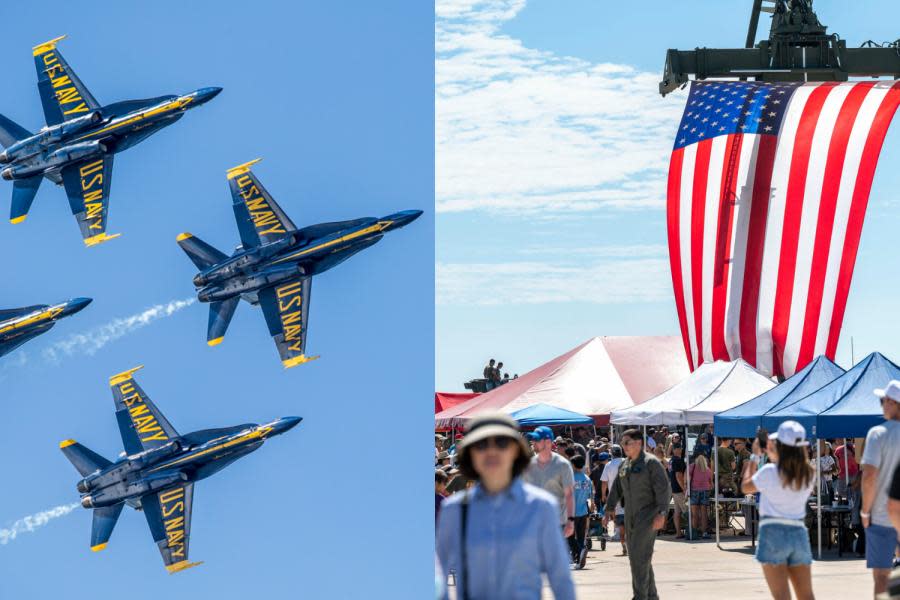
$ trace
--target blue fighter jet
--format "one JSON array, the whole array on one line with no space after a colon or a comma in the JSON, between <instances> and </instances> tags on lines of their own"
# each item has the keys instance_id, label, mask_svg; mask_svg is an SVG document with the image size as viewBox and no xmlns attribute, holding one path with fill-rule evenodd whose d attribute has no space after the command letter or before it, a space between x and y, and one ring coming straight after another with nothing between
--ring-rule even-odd
<instances>
[{"instance_id":1,"label":"blue fighter jet","mask_svg":"<svg viewBox=\"0 0 900 600\"><path fill-rule=\"evenodd\" d=\"M33 52L38 78L38 86L47 125L34 135L5 116L0 115L0 143L5 149L0 156L0 178L14 181L10 220L14 224L24 221L44 177L65 188L72 212L78 221L85 244L91 246L119 236L106 234L110 187L114 155L137 144L156 132L180 119L187 110L205 104L222 90L216 87L204 88L182 96L169 95L149 99L124 101L101 107L55 47L63 36L34 47Z\"/></svg>"},{"instance_id":2,"label":"blue fighter jet","mask_svg":"<svg viewBox=\"0 0 900 600\"><path fill-rule=\"evenodd\" d=\"M69 301L54 305L36 305L12 309L0 310L0 356L8 354L26 342L51 329L58 320L72 315L82 310L93 300L89 298L76 298Z\"/></svg>"},{"instance_id":3,"label":"blue fighter jet","mask_svg":"<svg viewBox=\"0 0 900 600\"><path fill-rule=\"evenodd\" d=\"M242 244L229 256L189 233L183 233L177 237L177 242L200 271L193 279L199 301L210 303L207 342L211 347L220 344L241 298L262 308L269 331L275 342L284 366L288 368L316 359L305 354L312 277L336 266L358 252L375 244L388 232L405 226L423 214L420 210L401 211L379 219L370 217L344 221L317 224L298 229L250 170L259 159L227 170L227 177L233 199L233 207Z\"/></svg>"},{"instance_id":4,"label":"blue fighter jet","mask_svg":"<svg viewBox=\"0 0 900 600\"><path fill-rule=\"evenodd\" d=\"M96 552L105 549L123 508L126 504L144 513L167 570L172 574L202 563L188 561L194 482L206 478L260 447L268 439L292 429L301 421L301 417L282 417L264 425L246 424L179 435L132 377L141 366L110 377L118 423L126 455L114 463L73 440L60 442L60 449L83 477L77 484L82 506L93 511L91 550Z\"/></svg>"}]
</instances>

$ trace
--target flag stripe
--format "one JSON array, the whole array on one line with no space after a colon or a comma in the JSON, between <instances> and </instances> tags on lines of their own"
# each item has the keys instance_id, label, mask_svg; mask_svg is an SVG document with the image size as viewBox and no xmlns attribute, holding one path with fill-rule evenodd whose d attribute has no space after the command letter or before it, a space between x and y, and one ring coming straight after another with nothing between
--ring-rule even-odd
<instances>
[{"instance_id":1,"label":"flag stripe","mask_svg":"<svg viewBox=\"0 0 900 600\"><path fill-rule=\"evenodd\" d=\"M687 330L681 263L681 253L679 235L679 218L681 181L684 153L683 148L673 152L670 163L668 185L667 221L669 252L674 294L676 303L676 308L686 354L690 366L692 367L690 345Z\"/></svg>"},{"instance_id":2,"label":"flag stripe","mask_svg":"<svg viewBox=\"0 0 900 600\"><path fill-rule=\"evenodd\" d=\"M703 246L705 227L706 192L709 174L709 165L711 150L711 143L708 139L697 144L697 148L693 174L694 178L692 201L691 224L691 262L692 268L691 279L693 302L693 315L695 331L694 349L695 363L699 366L703 361L702 303L703 259Z\"/></svg>"},{"instance_id":3,"label":"flag stripe","mask_svg":"<svg viewBox=\"0 0 900 600\"><path fill-rule=\"evenodd\" d=\"M715 248L714 272L712 277L707 276L706 281L712 280L713 285L711 315L711 340L712 360L729 360L729 354L725 339L725 314L732 243L733 220L735 212L736 202L735 191L737 187L737 178L740 168L741 148L743 136L737 135L726 136L721 186L719 193L719 206L718 225L716 231L717 238Z\"/></svg>"},{"instance_id":4,"label":"flag stripe","mask_svg":"<svg viewBox=\"0 0 900 600\"><path fill-rule=\"evenodd\" d=\"M728 136L719 136L710 141L710 158L708 166L706 200L704 214L702 298L702 308L703 356L705 361L715 361L712 342L713 293L716 267L715 260L718 243L716 234L723 202L722 195L723 166L727 159L726 150L728 142Z\"/></svg>"},{"instance_id":5,"label":"flag stripe","mask_svg":"<svg viewBox=\"0 0 900 600\"><path fill-rule=\"evenodd\" d=\"M696 344L693 306L694 302L692 290L692 273L691 250L693 225L691 217L693 205L692 192L697 146L691 145L683 149L680 201L679 237L683 287L682 297L685 304L685 324L687 331L690 353L688 357L692 369L698 367L701 361L696 354Z\"/></svg>"}]
</instances>

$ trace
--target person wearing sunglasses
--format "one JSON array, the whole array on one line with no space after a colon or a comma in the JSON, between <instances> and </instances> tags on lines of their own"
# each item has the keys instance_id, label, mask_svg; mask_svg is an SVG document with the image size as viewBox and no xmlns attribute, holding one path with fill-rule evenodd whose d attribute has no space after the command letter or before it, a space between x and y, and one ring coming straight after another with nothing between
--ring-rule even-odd
<instances>
[{"instance_id":1,"label":"person wearing sunglasses","mask_svg":"<svg viewBox=\"0 0 900 600\"><path fill-rule=\"evenodd\" d=\"M458 469L477 482L472 488L455 494L444 501L441 508L436 537L436 552L444 580L453 572L457 600L480 600L514 598L539 600L541 596L542 575L546 575L556 600L574 600L575 592L569 567L569 554L559 529L559 506L554 497L545 491L522 481L521 476L531 462L529 449L514 420L502 413L474 418L459 446ZM449 597L445 590L443 598Z\"/></svg>"}]
</instances>

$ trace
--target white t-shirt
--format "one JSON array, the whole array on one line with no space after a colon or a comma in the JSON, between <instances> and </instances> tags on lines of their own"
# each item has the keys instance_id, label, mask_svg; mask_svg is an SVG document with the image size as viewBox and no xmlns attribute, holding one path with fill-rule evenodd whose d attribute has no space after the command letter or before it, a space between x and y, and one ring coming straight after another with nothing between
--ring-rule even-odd
<instances>
[{"instance_id":1,"label":"white t-shirt","mask_svg":"<svg viewBox=\"0 0 900 600\"><path fill-rule=\"evenodd\" d=\"M608 494L618 474L619 468L624 459L622 458L612 458L605 466L600 480L607 483L607 492ZM625 513L620 500L616 505L615 514L620 516Z\"/></svg>"},{"instance_id":2,"label":"white t-shirt","mask_svg":"<svg viewBox=\"0 0 900 600\"><path fill-rule=\"evenodd\" d=\"M806 514L806 503L816 482L813 476L807 486L799 490L790 487L786 487L778 472L777 464L769 463L762 467L751 479L760 493L759 513L761 517L771 517L793 519L803 519Z\"/></svg>"},{"instance_id":3,"label":"white t-shirt","mask_svg":"<svg viewBox=\"0 0 900 600\"><path fill-rule=\"evenodd\" d=\"M867 436L861 464L869 465L878 469L878 477L876 481L876 492L871 510L871 524L887 527L892 527L887 508L888 490L895 470L900 462L900 422L891 420L870 429Z\"/></svg>"}]
</instances>

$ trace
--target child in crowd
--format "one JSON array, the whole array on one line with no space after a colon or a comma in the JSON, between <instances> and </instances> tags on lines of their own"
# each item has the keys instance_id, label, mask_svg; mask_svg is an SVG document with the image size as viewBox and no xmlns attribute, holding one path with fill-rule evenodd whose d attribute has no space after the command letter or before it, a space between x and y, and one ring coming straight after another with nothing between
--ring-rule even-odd
<instances>
[{"instance_id":1,"label":"child in crowd","mask_svg":"<svg viewBox=\"0 0 900 600\"><path fill-rule=\"evenodd\" d=\"M574 490L575 508L574 535L568 539L574 563L579 570L585 566L587 555L586 538L591 509L593 493L593 485L590 478L584 473L585 457L577 453L570 459L574 473Z\"/></svg>"},{"instance_id":2,"label":"child in crowd","mask_svg":"<svg viewBox=\"0 0 900 600\"><path fill-rule=\"evenodd\" d=\"M689 469L691 517L694 525L698 524L703 538L708 538L708 510L710 491L712 487L712 473L706 455L698 453ZM693 531L690 535L693 539Z\"/></svg>"}]
</instances>

